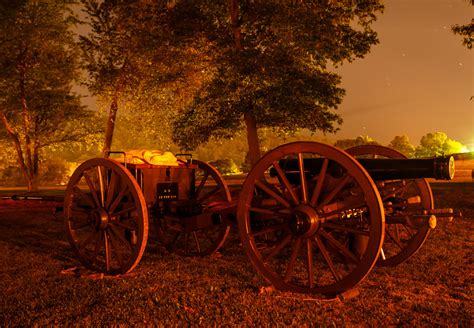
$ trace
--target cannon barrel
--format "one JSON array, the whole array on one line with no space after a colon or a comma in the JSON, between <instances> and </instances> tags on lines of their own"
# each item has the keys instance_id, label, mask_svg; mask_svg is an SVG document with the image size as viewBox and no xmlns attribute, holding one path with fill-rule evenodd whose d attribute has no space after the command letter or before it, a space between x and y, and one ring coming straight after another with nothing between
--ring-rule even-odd
<instances>
[{"instance_id":1,"label":"cannon barrel","mask_svg":"<svg viewBox=\"0 0 474 328\"><path fill-rule=\"evenodd\" d=\"M433 178L439 180L450 180L453 178L455 169L454 164L454 159L451 155L446 157L441 157L422 159L389 159L385 158L381 159L361 158L356 159L367 171L373 180L389 180L402 179ZM298 163L296 159L279 160L279 164L284 171L291 183L298 183L298 176L299 172ZM317 174L321 171L324 158L305 158L304 163L305 173L308 179ZM336 162L330 161L327 172L334 176L340 176L342 168ZM270 169L270 176L277 176L276 169Z\"/></svg>"}]
</instances>

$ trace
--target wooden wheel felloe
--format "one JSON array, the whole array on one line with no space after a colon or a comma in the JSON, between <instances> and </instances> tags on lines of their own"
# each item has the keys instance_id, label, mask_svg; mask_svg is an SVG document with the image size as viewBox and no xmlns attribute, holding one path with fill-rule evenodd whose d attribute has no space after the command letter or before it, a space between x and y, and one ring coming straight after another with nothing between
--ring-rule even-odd
<instances>
[{"instance_id":1,"label":"wooden wheel felloe","mask_svg":"<svg viewBox=\"0 0 474 328\"><path fill-rule=\"evenodd\" d=\"M148 217L146 203L139 187L132 175L124 166L114 160L103 158L95 158L85 162L78 167L73 174L67 186L64 207L65 222L68 239L74 251L83 265L92 270L113 274L121 274L129 272L139 263L145 249L148 235Z\"/></svg>"},{"instance_id":2,"label":"wooden wheel felloe","mask_svg":"<svg viewBox=\"0 0 474 328\"><path fill-rule=\"evenodd\" d=\"M383 241L384 231L384 214L380 196L374 183L365 170L356 160L344 152L334 147L314 142L296 142L281 146L269 152L256 163L244 182L238 205L238 224L243 245L248 256L257 271L278 289L302 293L317 293L333 295L343 292L357 285L368 273L376 262ZM367 246L362 254L357 254L351 250L350 244L352 235L368 236Z\"/></svg>"},{"instance_id":3,"label":"wooden wheel felloe","mask_svg":"<svg viewBox=\"0 0 474 328\"><path fill-rule=\"evenodd\" d=\"M378 183L378 188L382 198L386 215L385 230L386 237L378 264L384 266L395 266L407 260L411 257L420 249L427 237L430 231L430 223L428 219L419 219L424 210L430 210L434 208L434 203L431 189L426 179L411 179L405 180L382 181ZM354 157L387 158L406 158L406 156L395 150L385 147L377 145L365 145L353 147L346 151Z\"/></svg>"},{"instance_id":4,"label":"wooden wheel felloe","mask_svg":"<svg viewBox=\"0 0 474 328\"><path fill-rule=\"evenodd\" d=\"M202 215L190 218L177 218L170 214L165 214L164 216L157 219L157 227L158 237L160 241L169 251L185 256L208 256L216 252L224 243L230 231L230 226L226 217L218 210L223 207L227 207L231 200L231 196L227 184L219 172L213 167L205 162L193 159L192 163L197 166L195 173L195 191L191 196L189 201L194 202L202 206ZM199 221L201 222L196 228L193 222ZM208 223L202 224L203 220Z\"/></svg>"}]
</instances>

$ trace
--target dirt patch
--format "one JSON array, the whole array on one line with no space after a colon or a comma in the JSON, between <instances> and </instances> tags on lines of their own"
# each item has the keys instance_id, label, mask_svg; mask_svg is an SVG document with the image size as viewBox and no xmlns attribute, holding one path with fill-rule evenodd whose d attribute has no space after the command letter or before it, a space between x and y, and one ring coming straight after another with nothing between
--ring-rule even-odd
<instances>
[{"instance_id":1,"label":"dirt patch","mask_svg":"<svg viewBox=\"0 0 474 328\"><path fill-rule=\"evenodd\" d=\"M149 245L139 266L130 274L116 278L95 275L81 268L66 241L62 218L51 208L1 207L0 215L0 326L64 325L145 325L149 324L172 325L282 325L322 324L327 325L413 326L454 325L473 327L473 284L474 260L473 255L474 183L432 185L437 207L453 207L462 209L464 217L451 223L440 220L420 251L410 260L394 268L375 268L359 287L360 295L347 301L325 300L316 295L310 296L273 291L255 272L240 247L237 235L232 235L222 250L222 256L201 259L180 257L169 253L157 245L151 230Z\"/></svg>"}]
</instances>

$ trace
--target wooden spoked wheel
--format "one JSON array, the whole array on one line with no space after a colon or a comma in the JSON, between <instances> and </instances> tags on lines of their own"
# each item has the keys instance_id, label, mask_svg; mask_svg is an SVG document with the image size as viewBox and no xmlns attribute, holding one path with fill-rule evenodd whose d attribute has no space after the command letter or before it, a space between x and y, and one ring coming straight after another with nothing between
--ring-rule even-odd
<instances>
[{"instance_id":1,"label":"wooden spoked wheel","mask_svg":"<svg viewBox=\"0 0 474 328\"><path fill-rule=\"evenodd\" d=\"M138 185L133 177L125 167L114 160L103 158L94 158L86 161L75 170L68 184L64 204L65 225L68 239L75 253L83 265L90 269L110 274L121 274L129 272L139 263L145 249L148 235L148 220L146 202Z\"/></svg>"},{"instance_id":2,"label":"wooden spoked wheel","mask_svg":"<svg viewBox=\"0 0 474 328\"><path fill-rule=\"evenodd\" d=\"M377 260L384 236L384 216L382 204L377 188L363 167L353 158L343 151L328 145L312 142L296 142L281 146L269 152L256 163L245 180L239 200L237 213L239 229L243 245L248 256L258 272L280 290L302 293L317 293L333 295L343 292L357 285L369 272ZM367 246L362 254L356 254L351 250L350 241L352 235L368 236Z\"/></svg>"},{"instance_id":3,"label":"wooden spoked wheel","mask_svg":"<svg viewBox=\"0 0 474 328\"><path fill-rule=\"evenodd\" d=\"M199 257L208 256L219 250L225 242L230 230L230 224L226 217L220 215L218 207L228 207L231 200L230 192L225 181L219 172L212 166L205 162L193 159L192 163L198 166L195 172L195 192L191 195L190 202L194 202L202 207L202 219L207 219L208 223L202 227L195 229L185 220L195 220L195 218L180 218L167 214L157 219L157 227L158 239L169 251L184 256L197 256Z\"/></svg>"},{"instance_id":4,"label":"wooden spoked wheel","mask_svg":"<svg viewBox=\"0 0 474 328\"><path fill-rule=\"evenodd\" d=\"M405 261L411 257L420 249L431 230L427 220L425 223L416 220L417 215L421 215L424 210L429 210L434 208L434 201L430 186L426 179L410 179L402 180L384 181L378 184L379 191L383 200L386 218L385 231L386 236L382 249L378 264L382 266L395 266ZM387 147L376 145L365 145L353 147L347 150L348 153L357 158L363 157L370 158L407 158L402 153ZM391 220L392 217L412 218L411 222L397 222L397 220Z\"/></svg>"}]
</instances>

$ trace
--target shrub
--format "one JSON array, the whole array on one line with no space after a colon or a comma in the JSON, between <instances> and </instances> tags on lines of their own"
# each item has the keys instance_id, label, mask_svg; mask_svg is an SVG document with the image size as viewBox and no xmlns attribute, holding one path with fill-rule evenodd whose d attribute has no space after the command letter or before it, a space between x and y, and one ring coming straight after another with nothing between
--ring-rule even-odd
<instances>
[{"instance_id":1,"label":"shrub","mask_svg":"<svg viewBox=\"0 0 474 328\"><path fill-rule=\"evenodd\" d=\"M212 162L208 163L210 164L216 168L221 174L226 175L240 174L241 172L239 168L234 162L232 159L219 159L219 160Z\"/></svg>"}]
</instances>

